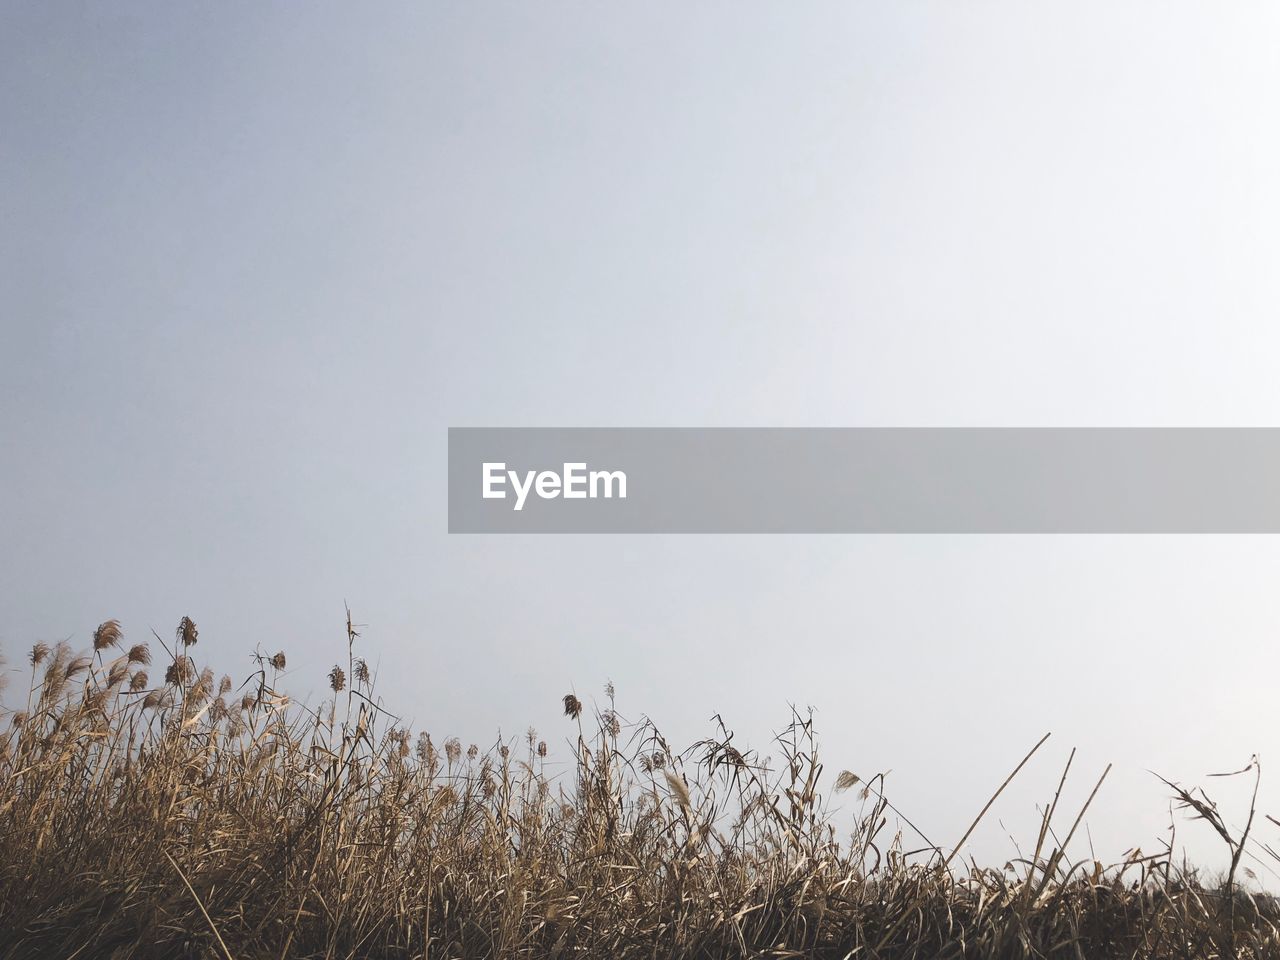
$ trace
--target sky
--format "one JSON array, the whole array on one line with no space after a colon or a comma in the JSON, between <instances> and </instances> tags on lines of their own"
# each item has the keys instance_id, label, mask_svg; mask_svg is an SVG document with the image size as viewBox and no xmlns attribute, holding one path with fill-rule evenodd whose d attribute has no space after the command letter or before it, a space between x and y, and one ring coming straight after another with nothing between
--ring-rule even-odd
<instances>
[{"instance_id":1,"label":"sky","mask_svg":"<svg viewBox=\"0 0 1280 960\"><path fill-rule=\"evenodd\" d=\"M318 702L329 666L345 657L344 603L350 604L385 701L416 728L484 743L533 727L566 757L562 694L599 698L612 679L624 717L650 716L677 742L705 736L715 713L764 753L794 704L815 709L829 770L888 771L889 799L940 842L955 839L1039 736L1054 733L973 838L974 854L997 864L1030 839L1071 747L1078 748L1064 805L1079 804L1110 762L1079 856L1155 850L1169 821L1168 791L1150 773L1210 788L1236 823L1248 813L1246 783L1205 778L1263 757L1263 808L1280 816L1277 720L1280 540L1262 536L448 536L445 431L451 426L1280 426L1280 178L1280 10L1268 4L1151 3L526 4L4 4L0 18L0 646L14 671L34 641L87 642L96 623L118 617L129 641L169 635L184 614L200 625L200 652L239 681L255 649L288 653L290 690ZM1220 857L1207 828L1184 823L1178 833L1198 861Z\"/></svg>"}]
</instances>

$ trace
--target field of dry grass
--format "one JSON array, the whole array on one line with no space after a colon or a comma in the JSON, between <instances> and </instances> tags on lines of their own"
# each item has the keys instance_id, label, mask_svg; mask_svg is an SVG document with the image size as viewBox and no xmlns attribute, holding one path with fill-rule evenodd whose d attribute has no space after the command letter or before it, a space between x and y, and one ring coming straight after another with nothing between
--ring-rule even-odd
<instances>
[{"instance_id":1,"label":"field of dry grass","mask_svg":"<svg viewBox=\"0 0 1280 960\"><path fill-rule=\"evenodd\" d=\"M185 618L172 641L128 645L114 620L100 625L86 654L40 644L30 651L31 689L7 691L14 710L0 729L0 957L442 958L587 957L1147 958L1280 957L1280 910L1233 885L1247 837L1229 831L1205 796L1169 786L1185 809L1217 830L1232 857L1232 875L1210 886L1177 864L1170 851L1114 865L1070 861L1064 852L1086 811L1060 809L1052 796L1024 860L992 870L965 863L962 838L943 848L922 839L882 794L883 780L841 772L824 778L810 719L797 714L772 746L772 770L720 728L687 749L674 749L651 723L626 724L609 708L588 712L575 696L564 696L565 721L577 746L573 773L552 778L543 771L548 747L534 735L487 749L404 730L380 705L348 620L349 651L330 676L332 694L318 711L290 702L276 683L286 655L262 655L256 675L243 689L196 664L197 627ZM820 784L828 781L862 812L838 830Z\"/></svg>"}]
</instances>

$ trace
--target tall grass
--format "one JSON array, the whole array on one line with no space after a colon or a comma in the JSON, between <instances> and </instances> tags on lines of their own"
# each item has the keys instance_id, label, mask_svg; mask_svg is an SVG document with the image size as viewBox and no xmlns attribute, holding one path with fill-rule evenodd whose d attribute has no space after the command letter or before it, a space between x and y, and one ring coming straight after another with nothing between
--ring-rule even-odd
<instances>
[{"instance_id":1,"label":"tall grass","mask_svg":"<svg viewBox=\"0 0 1280 960\"><path fill-rule=\"evenodd\" d=\"M1060 957L1280 957L1280 916L1270 899L1250 896L1235 885L1236 848L1248 840L1229 831L1207 798L1172 785L1180 800L1222 834L1233 854L1232 877L1211 886L1176 864L1173 850L1111 866L1068 860L1065 851L1086 811L1062 811L1053 797L1028 857L1000 870L965 865L961 848L936 846L891 806L881 777L864 782L848 770L827 778L862 810L850 827L835 827L810 717L795 713L771 749L781 758L772 770L721 726L689 749L675 750L651 722L624 723L612 704L590 712L573 694L562 698L574 748L571 774L549 776L546 745L534 736L484 749L409 731L380 706L348 616L348 656L330 672L331 695L316 711L290 701L277 685L285 654L259 655L253 680L241 689L194 663L197 627L185 617L171 643L127 645L114 620L97 628L89 654L37 644L26 699L0 734L0 957L408 958L413 957Z\"/></svg>"}]
</instances>

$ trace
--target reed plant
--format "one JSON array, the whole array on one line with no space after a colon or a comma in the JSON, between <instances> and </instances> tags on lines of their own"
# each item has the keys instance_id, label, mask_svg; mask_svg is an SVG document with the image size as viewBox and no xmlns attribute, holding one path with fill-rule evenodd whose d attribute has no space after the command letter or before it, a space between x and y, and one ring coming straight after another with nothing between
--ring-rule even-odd
<instances>
[{"instance_id":1,"label":"reed plant","mask_svg":"<svg viewBox=\"0 0 1280 960\"><path fill-rule=\"evenodd\" d=\"M38 643L29 653L31 680L0 729L0 956L10 958L653 958L657 957L1138 958L1280 957L1280 912L1271 898L1247 891L1235 876L1250 835L1231 831L1206 795L1169 783L1179 803L1221 836L1232 856L1231 874L1210 884L1178 860L1171 840L1162 852L1111 865L1069 859L1068 850L1087 810L1059 809L1070 760L1026 857L997 868L980 867L962 854L969 834L944 846L923 834L886 796L884 779L823 768L811 716L794 711L770 748L773 764L740 744L721 721L699 742L677 749L649 719L624 720L610 686L600 704L589 707L573 694L562 697L572 762L566 775L547 773L548 746L536 734L483 747L409 730L381 705L348 613L346 657L329 672L330 691L318 709L290 699L280 686L286 653L258 652L250 681L238 684L197 663L198 627L185 617L171 638L129 645L113 619L98 627L86 652ZM858 814L834 815L834 792Z\"/></svg>"}]
</instances>

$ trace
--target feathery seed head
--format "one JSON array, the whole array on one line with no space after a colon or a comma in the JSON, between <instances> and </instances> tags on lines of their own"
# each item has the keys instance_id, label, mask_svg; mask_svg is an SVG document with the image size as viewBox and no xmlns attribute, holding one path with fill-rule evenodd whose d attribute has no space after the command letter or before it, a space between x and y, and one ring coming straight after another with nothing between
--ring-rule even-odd
<instances>
[{"instance_id":1,"label":"feathery seed head","mask_svg":"<svg viewBox=\"0 0 1280 960\"><path fill-rule=\"evenodd\" d=\"M688 788L682 778L669 771L664 771L664 775L669 786L678 803L688 811L691 807L691 799Z\"/></svg>"},{"instance_id":2,"label":"feathery seed head","mask_svg":"<svg viewBox=\"0 0 1280 960\"><path fill-rule=\"evenodd\" d=\"M608 710L602 715L601 719L603 727L611 736L615 738L620 735L621 729L621 724L619 719L613 710Z\"/></svg>"},{"instance_id":3,"label":"feathery seed head","mask_svg":"<svg viewBox=\"0 0 1280 960\"><path fill-rule=\"evenodd\" d=\"M172 704L172 696L169 691L160 689L150 691L143 699L142 704L143 709L164 709L168 707Z\"/></svg>"},{"instance_id":4,"label":"feathery seed head","mask_svg":"<svg viewBox=\"0 0 1280 960\"><path fill-rule=\"evenodd\" d=\"M189 616L184 616L180 622L176 630L176 639L181 643L184 648L188 648L196 643L198 639L198 631L196 625Z\"/></svg>"},{"instance_id":5,"label":"feathery seed head","mask_svg":"<svg viewBox=\"0 0 1280 960\"><path fill-rule=\"evenodd\" d=\"M108 672L107 683L109 687L113 687L123 682L128 672L129 662L125 659L114 661Z\"/></svg>"},{"instance_id":6,"label":"feathery seed head","mask_svg":"<svg viewBox=\"0 0 1280 960\"><path fill-rule=\"evenodd\" d=\"M567 717L575 720L579 718L583 709L582 703L574 694L566 694L563 698L564 712Z\"/></svg>"},{"instance_id":7,"label":"feathery seed head","mask_svg":"<svg viewBox=\"0 0 1280 960\"><path fill-rule=\"evenodd\" d=\"M93 647L94 651L100 651L109 646L116 646L122 638L122 632L119 622L113 618L100 624L95 631L93 637Z\"/></svg>"},{"instance_id":8,"label":"feathery seed head","mask_svg":"<svg viewBox=\"0 0 1280 960\"><path fill-rule=\"evenodd\" d=\"M845 770L840 772L836 780L834 787L835 792L843 792L855 786L860 782L860 778L851 771Z\"/></svg>"},{"instance_id":9,"label":"feathery seed head","mask_svg":"<svg viewBox=\"0 0 1280 960\"><path fill-rule=\"evenodd\" d=\"M165 680L166 684L175 685L182 685L190 682L195 676L195 667L190 658L180 654L169 666L166 670Z\"/></svg>"},{"instance_id":10,"label":"feathery seed head","mask_svg":"<svg viewBox=\"0 0 1280 960\"><path fill-rule=\"evenodd\" d=\"M329 682L331 689L335 692L340 692L345 688L346 682L346 678L345 673L340 666L335 665L329 673Z\"/></svg>"},{"instance_id":11,"label":"feathery seed head","mask_svg":"<svg viewBox=\"0 0 1280 960\"><path fill-rule=\"evenodd\" d=\"M46 684L52 678L56 676L60 682L65 680L65 673L67 665L72 660L72 652L70 647L65 641L61 641L55 646L46 669Z\"/></svg>"},{"instance_id":12,"label":"feathery seed head","mask_svg":"<svg viewBox=\"0 0 1280 960\"><path fill-rule=\"evenodd\" d=\"M416 754L419 761L429 764L434 764L436 757L436 752L429 733L424 731L420 733L417 741Z\"/></svg>"},{"instance_id":13,"label":"feathery seed head","mask_svg":"<svg viewBox=\"0 0 1280 960\"><path fill-rule=\"evenodd\" d=\"M41 642L37 642L32 648L29 657L30 661L33 666L39 666L48 656L51 649L47 643Z\"/></svg>"},{"instance_id":14,"label":"feathery seed head","mask_svg":"<svg viewBox=\"0 0 1280 960\"><path fill-rule=\"evenodd\" d=\"M144 643L140 643L132 646L127 653L127 658L130 663L134 664L149 665L151 662L151 655L148 645Z\"/></svg>"},{"instance_id":15,"label":"feathery seed head","mask_svg":"<svg viewBox=\"0 0 1280 960\"><path fill-rule=\"evenodd\" d=\"M201 672L198 679L189 692L189 696L196 705L202 704L213 695L214 687L214 675L212 670L206 667Z\"/></svg>"}]
</instances>

